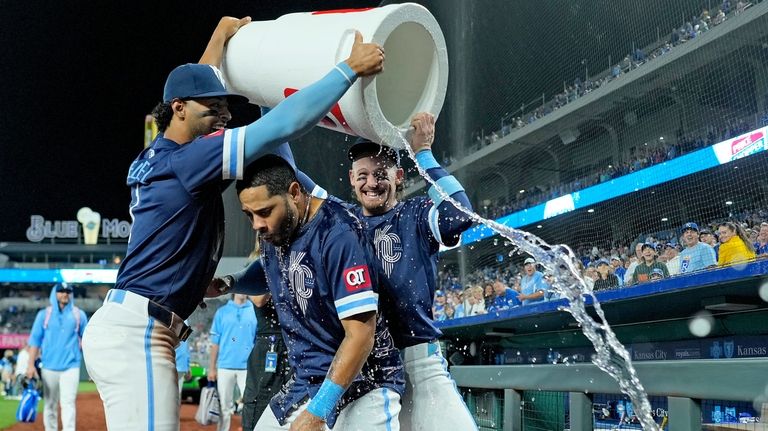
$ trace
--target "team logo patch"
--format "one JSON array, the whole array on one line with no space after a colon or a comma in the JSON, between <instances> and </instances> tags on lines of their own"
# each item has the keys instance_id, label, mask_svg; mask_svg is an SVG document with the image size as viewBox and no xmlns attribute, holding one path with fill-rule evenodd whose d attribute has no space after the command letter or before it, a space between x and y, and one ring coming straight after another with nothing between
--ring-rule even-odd
<instances>
[{"instance_id":1,"label":"team logo patch","mask_svg":"<svg viewBox=\"0 0 768 431\"><path fill-rule=\"evenodd\" d=\"M393 225L389 225L377 230L376 228L373 241L376 253L381 261L383 269L388 277L391 276L394 266L401 258L403 249L399 236L393 232L389 232Z\"/></svg>"},{"instance_id":2,"label":"team logo patch","mask_svg":"<svg viewBox=\"0 0 768 431\"><path fill-rule=\"evenodd\" d=\"M348 292L353 292L357 290L368 288L372 286L368 268L367 265L361 265L346 269L343 272L344 281Z\"/></svg>"}]
</instances>

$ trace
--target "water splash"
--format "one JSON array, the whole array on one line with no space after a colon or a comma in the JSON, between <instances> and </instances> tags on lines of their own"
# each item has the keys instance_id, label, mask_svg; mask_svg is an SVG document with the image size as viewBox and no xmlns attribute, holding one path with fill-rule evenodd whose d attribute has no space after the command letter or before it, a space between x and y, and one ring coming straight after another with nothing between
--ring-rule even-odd
<instances>
[{"instance_id":1,"label":"water splash","mask_svg":"<svg viewBox=\"0 0 768 431\"><path fill-rule=\"evenodd\" d=\"M510 244L516 251L529 254L553 276L552 290L568 301L568 306L560 308L570 313L579 324L584 334L594 346L596 352L591 359L596 366L617 381L621 391L631 399L638 418L644 430L660 430L651 413L651 406L628 353L608 324L601 306L591 289L585 284L577 265L577 257L567 245L551 245L532 233L512 228L484 218L464 207L445 193L429 176L417 162L413 151L403 135L398 131L393 131L392 139L385 142L394 143L393 147L406 149L421 176L435 188L444 200L450 202L472 220L490 228L508 240ZM587 312L586 306L589 298L599 319L593 319Z\"/></svg>"}]
</instances>

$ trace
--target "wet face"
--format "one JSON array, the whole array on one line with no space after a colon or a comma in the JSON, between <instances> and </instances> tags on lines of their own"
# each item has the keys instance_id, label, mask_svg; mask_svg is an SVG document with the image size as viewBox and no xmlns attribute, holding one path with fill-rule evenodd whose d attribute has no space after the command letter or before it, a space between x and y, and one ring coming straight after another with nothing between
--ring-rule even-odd
<instances>
[{"instance_id":1,"label":"wet face","mask_svg":"<svg viewBox=\"0 0 768 431\"><path fill-rule=\"evenodd\" d=\"M718 229L719 235L719 239L721 243L725 243L732 238L735 234L735 232L727 227L728 226L720 226Z\"/></svg>"},{"instance_id":2,"label":"wet face","mask_svg":"<svg viewBox=\"0 0 768 431\"><path fill-rule=\"evenodd\" d=\"M403 180L404 171L396 166L385 157L370 156L359 158L352 163L352 168L349 172L350 181L357 199L362 206L364 215L369 216L382 214L393 208L397 203L396 189Z\"/></svg>"},{"instance_id":3,"label":"wet face","mask_svg":"<svg viewBox=\"0 0 768 431\"><path fill-rule=\"evenodd\" d=\"M682 237L687 247L691 247L695 246L698 241L698 237L699 235L697 231L693 229L686 229L683 233Z\"/></svg>"},{"instance_id":4,"label":"wet face","mask_svg":"<svg viewBox=\"0 0 768 431\"><path fill-rule=\"evenodd\" d=\"M178 102L183 103L184 119L193 137L197 137L209 134L217 130L225 128L229 120L231 120L231 114L228 108L228 103L226 98L222 97L214 97L216 98L192 99Z\"/></svg>"},{"instance_id":5,"label":"wet face","mask_svg":"<svg viewBox=\"0 0 768 431\"><path fill-rule=\"evenodd\" d=\"M293 182L286 194L270 196L266 186L252 187L242 190L239 195L242 210L250 220L253 229L258 232L262 239L278 247L288 245L298 226L298 212L296 204L300 191L298 183Z\"/></svg>"}]
</instances>

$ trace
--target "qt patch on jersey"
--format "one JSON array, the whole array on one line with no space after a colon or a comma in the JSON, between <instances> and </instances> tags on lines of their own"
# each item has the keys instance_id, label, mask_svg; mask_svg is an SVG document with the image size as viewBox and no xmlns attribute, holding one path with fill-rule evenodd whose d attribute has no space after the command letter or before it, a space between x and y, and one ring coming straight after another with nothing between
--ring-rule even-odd
<instances>
[{"instance_id":1,"label":"qt patch on jersey","mask_svg":"<svg viewBox=\"0 0 768 431\"><path fill-rule=\"evenodd\" d=\"M348 292L353 292L360 289L369 288L372 286L367 265L361 265L353 267L344 270L343 273L346 288Z\"/></svg>"}]
</instances>

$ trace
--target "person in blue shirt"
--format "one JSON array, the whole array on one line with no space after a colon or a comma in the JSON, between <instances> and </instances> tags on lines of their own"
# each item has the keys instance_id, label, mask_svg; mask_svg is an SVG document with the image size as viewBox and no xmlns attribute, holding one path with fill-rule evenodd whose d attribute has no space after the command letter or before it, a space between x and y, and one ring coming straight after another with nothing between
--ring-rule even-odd
<instances>
[{"instance_id":1,"label":"person in blue shirt","mask_svg":"<svg viewBox=\"0 0 768 431\"><path fill-rule=\"evenodd\" d=\"M524 274L521 280L521 291L518 298L522 303L522 305L526 305L544 301L546 292L549 288L549 286L545 281L542 273L536 269L536 261L532 258L525 258L524 265Z\"/></svg>"},{"instance_id":2,"label":"person in blue shirt","mask_svg":"<svg viewBox=\"0 0 768 431\"><path fill-rule=\"evenodd\" d=\"M37 313L29 338L29 362L26 375L29 379L36 375L35 359L41 354L41 376L45 392L44 415L44 426L46 431L58 431L58 411L60 403L62 428L65 431L76 431L76 398L80 375L81 350L80 342L87 324L86 314L74 305L73 288L65 283L61 283L52 287L50 295L50 305Z\"/></svg>"},{"instance_id":3,"label":"person in blue shirt","mask_svg":"<svg viewBox=\"0 0 768 431\"><path fill-rule=\"evenodd\" d=\"M176 358L176 366L178 377L178 383L180 399L181 401L181 396L184 382L190 377L190 355L188 342L186 340L181 342L175 350Z\"/></svg>"},{"instance_id":4,"label":"person in blue shirt","mask_svg":"<svg viewBox=\"0 0 768 431\"><path fill-rule=\"evenodd\" d=\"M757 240L754 244L755 251L758 258L763 258L768 257L768 223L762 222L759 227L759 230Z\"/></svg>"},{"instance_id":5,"label":"person in blue shirt","mask_svg":"<svg viewBox=\"0 0 768 431\"><path fill-rule=\"evenodd\" d=\"M222 193L232 181L242 177L244 167L288 139L298 138L316 125L359 77L375 74L383 69L384 49L373 43L363 43L361 33L356 33L349 57L335 66L319 81L288 97L264 117L244 127L224 129L230 119L229 104L248 100L226 90L219 70L226 41L251 20L226 17L220 21L199 63L179 66L170 73L165 84L162 102L152 111L160 132L150 146L142 151L130 166L127 177L131 195L130 213L133 221L125 258L118 272L115 288L109 292L103 306L95 313L83 339L83 347L88 371L96 384L105 406L107 424L110 429L176 429L179 425L179 406L174 347L189 335L190 329L183 321L194 311L205 295L222 252L224 221Z\"/></svg>"},{"instance_id":6,"label":"person in blue shirt","mask_svg":"<svg viewBox=\"0 0 768 431\"><path fill-rule=\"evenodd\" d=\"M611 256L610 263L614 271L614 274L618 277L619 281L619 287L623 287L626 272L626 268L624 266L624 261L622 257L618 256Z\"/></svg>"},{"instance_id":7,"label":"person in blue shirt","mask_svg":"<svg viewBox=\"0 0 768 431\"><path fill-rule=\"evenodd\" d=\"M386 430L399 428L400 397L404 390L402 362L389 331L377 314L379 307L379 291L385 279L371 262L375 262L372 250L357 219L337 200L314 198L297 181L295 167L279 156L269 155L258 160L247 168L244 179L236 183L242 208L261 239L261 257L241 273L214 280L212 290L231 285L234 291L253 295L264 294L268 288L275 306L294 375L274 398L256 425L257 430L322 429L325 425L343 430Z\"/></svg>"},{"instance_id":8,"label":"person in blue shirt","mask_svg":"<svg viewBox=\"0 0 768 431\"><path fill-rule=\"evenodd\" d=\"M680 261L680 274L687 274L709 268L715 268L717 265L717 260L715 250L708 244L699 241L700 234L698 225L693 222L688 222L682 226L682 241L686 248L679 253Z\"/></svg>"},{"instance_id":9,"label":"person in blue shirt","mask_svg":"<svg viewBox=\"0 0 768 431\"><path fill-rule=\"evenodd\" d=\"M217 387L221 408L217 429L226 431L230 429L231 416L235 411L233 397L235 384L242 394L245 388L248 357L253 348L257 327L257 321L253 305L246 295L234 294L230 300L216 311L210 331L211 346L210 351L210 363L207 373L208 381L217 381Z\"/></svg>"},{"instance_id":10,"label":"person in blue shirt","mask_svg":"<svg viewBox=\"0 0 768 431\"><path fill-rule=\"evenodd\" d=\"M519 293L513 289L506 286L502 280L497 278L493 284L493 289L496 296L495 297L491 306L488 311L493 312L504 310L521 305L521 302L519 298Z\"/></svg>"}]
</instances>

